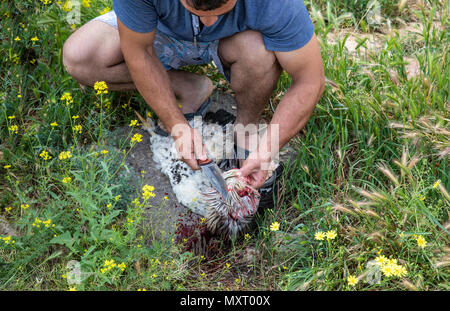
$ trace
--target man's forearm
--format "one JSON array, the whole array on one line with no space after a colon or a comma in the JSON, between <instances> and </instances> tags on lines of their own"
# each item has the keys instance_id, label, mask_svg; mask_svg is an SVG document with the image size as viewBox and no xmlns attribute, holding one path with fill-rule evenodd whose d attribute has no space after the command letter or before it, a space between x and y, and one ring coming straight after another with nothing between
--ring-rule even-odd
<instances>
[{"instance_id":1,"label":"man's forearm","mask_svg":"<svg viewBox=\"0 0 450 311\"><path fill-rule=\"evenodd\" d=\"M293 83L291 87L287 92L278 106L274 114L268 129L260 139L259 147L259 151L267 154L262 157L268 157L273 158L284 145L288 142L305 126L322 94L325 85L321 81L316 83ZM278 127L278 133L274 132ZM274 138L279 142L273 142ZM275 148L277 150L271 150Z\"/></svg>"},{"instance_id":2,"label":"man's forearm","mask_svg":"<svg viewBox=\"0 0 450 311\"><path fill-rule=\"evenodd\" d=\"M136 87L147 103L151 107L161 120L166 128L170 132L174 125L187 122L177 105L175 96L173 92L167 72L152 49L151 51L143 50L141 51L133 51L129 53L124 52L127 65Z\"/></svg>"}]
</instances>

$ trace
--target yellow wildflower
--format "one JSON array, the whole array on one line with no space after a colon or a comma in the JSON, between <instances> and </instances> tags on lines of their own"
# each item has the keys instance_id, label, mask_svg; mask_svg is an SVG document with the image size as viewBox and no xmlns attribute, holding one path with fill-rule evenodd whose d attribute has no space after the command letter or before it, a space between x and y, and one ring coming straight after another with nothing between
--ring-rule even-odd
<instances>
[{"instance_id":1,"label":"yellow wildflower","mask_svg":"<svg viewBox=\"0 0 450 311\"><path fill-rule=\"evenodd\" d=\"M67 184L71 182L72 181L71 177L64 177L62 181L63 183Z\"/></svg>"},{"instance_id":2,"label":"yellow wildflower","mask_svg":"<svg viewBox=\"0 0 450 311\"><path fill-rule=\"evenodd\" d=\"M103 94L107 94L108 92L108 87L106 83L107 82L102 81L98 81L94 83L94 88L97 92L97 95Z\"/></svg>"},{"instance_id":3,"label":"yellow wildflower","mask_svg":"<svg viewBox=\"0 0 450 311\"><path fill-rule=\"evenodd\" d=\"M134 135L131 140L132 144L134 142L141 142L142 140L142 135L138 134L134 134Z\"/></svg>"},{"instance_id":4,"label":"yellow wildflower","mask_svg":"<svg viewBox=\"0 0 450 311\"><path fill-rule=\"evenodd\" d=\"M76 125L73 127L73 131L76 133L81 134L82 132L82 126L80 125Z\"/></svg>"},{"instance_id":5,"label":"yellow wildflower","mask_svg":"<svg viewBox=\"0 0 450 311\"><path fill-rule=\"evenodd\" d=\"M21 208L25 210L30 206L27 204L21 204Z\"/></svg>"},{"instance_id":6,"label":"yellow wildflower","mask_svg":"<svg viewBox=\"0 0 450 311\"><path fill-rule=\"evenodd\" d=\"M103 154L103 155L108 153L110 151L106 150L103 150L99 153Z\"/></svg>"},{"instance_id":7,"label":"yellow wildflower","mask_svg":"<svg viewBox=\"0 0 450 311\"><path fill-rule=\"evenodd\" d=\"M329 230L331 231L327 231L326 234L327 241L335 239L337 236L337 234L335 230Z\"/></svg>"},{"instance_id":8,"label":"yellow wildflower","mask_svg":"<svg viewBox=\"0 0 450 311\"><path fill-rule=\"evenodd\" d=\"M17 41L21 41L21 38L18 36L13 40Z\"/></svg>"},{"instance_id":9,"label":"yellow wildflower","mask_svg":"<svg viewBox=\"0 0 450 311\"><path fill-rule=\"evenodd\" d=\"M61 160L70 159L72 156L70 151L64 151L59 154L59 159Z\"/></svg>"},{"instance_id":10,"label":"yellow wildflower","mask_svg":"<svg viewBox=\"0 0 450 311\"><path fill-rule=\"evenodd\" d=\"M100 10L100 15L102 15L107 13L112 9L109 7L104 8L101 12Z\"/></svg>"},{"instance_id":11,"label":"yellow wildflower","mask_svg":"<svg viewBox=\"0 0 450 311\"><path fill-rule=\"evenodd\" d=\"M325 233L321 231L320 231L316 233L315 232L314 239L317 240L321 241L325 239Z\"/></svg>"},{"instance_id":12,"label":"yellow wildflower","mask_svg":"<svg viewBox=\"0 0 450 311\"><path fill-rule=\"evenodd\" d=\"M126 265L123 261L122 263L120 263L117 267L122 271L124 271L126 267Z\"/></svg>"},{"instance_id":13,"label":"yellow wildflower","mask_svg":"<svg viewBox=\"0 0 450 311\"><path fill-rule=\"evenodd\" d=\"M11 168L11 165L4 165L4 169L8 169Z\"/></svg>"},{"instance_id":14,"label":"yellow wildflower","mask_svg":"<svg viewBox=\"0 0 450 311\"><path fill-rule=\"evenodd\" d=\"M425 248L428 242L427 242L423 236L418 236L416 239L417 243L420 248Z\"/></svg>"},{"instance_id":15,"label":"yellow wildflower","mask_svg":"<svg viewBox=\"0 0 450 311\"><path fill-rule=\"evenodd\" d=\"M39 39L36 35L35 37L31 38L31 41L35 42L40 40Z\"/></svg>"},{"instance_id":16,"label":"yellow wildflower","mask_svg":"<svg viewBox=\"0 0 450 311\"><path fill-rule=\"evenodd\" d=\"M381 266L385 265L385 264L389 263L389 259L384 256L385 255L380 255L375 258L376 263Z\"/></svg>"},{"instance_id":17,"label":"yellow wildflower","mask_svg":"<svg viewBox=\"0 0 450 311\"><path fill-rule=\"evenodd\" d=\"M56 122L54 122L50 124L53 128L54 127L58 126L58 123Z\"/></svg>"},{"instance_id":18,"label":"yellow wildflower","mask_svg":"<svg viewBox=\"0 0 450 311\"><path fill-rule=\"evenodd\" d=\"M18 134L18 126L16 125L12 125L8 128L11 133Z\"/></svg>"},{"instance_id":19,"label":"yellow wildflower","mask_svg":"<svg viewBox=\"0 0 450 311\"><path fill-rule=\"evenodd\" d=\"M134 127L138 125L138 120L132 120L129 125L129 127Z\"/></svg>"},{"instance_id":20,"label":"yellow wildflower","mask_svg":"<svg viewBox=\"0 0 450 311\"><path fill-rule=\"evenodd\" d=\"M436 181L433 186L434 189L438 187L440 185L441 181L440 179Z\"/></svg>"},{"instance_id":21,"label":"yellow wildflower","mask_svg":"<svg viewBox=\"0 0 450 311\"><path fill-rule=\"evenodd\" d=\"M51 159L52 158L47 151L43 150L40 154L39 156L45 160L46 161Z\"/></svg>"},{"instance_id":22,"label":"yellow wildflower","mask_svg":"<svg viewBox=\"0 0 450 311\"><path fill-rule=\"evenodd\" d=\"M70 0L67 0L61 8L64 12L70 12L72 9L72 4Z\"/></svg>"},{"instance_id":23,"label":"yellow wildflower","mask_svg":"<svg viewBox=\"0 0 450 311\"><path fill-rule=\"evenodd\" d=\"M270 230L273 231L278 231L280 227L280 224L277 222L273 222L270 226Z\"/></svg>"},{"instance_id":24,"label":"yellow wildflower","mask_svg":"<svg viewBox=\"0 0 450 311\"><path fill-rule=\"evenodd\" d=\"M73 103L73 99L70 93L66 92L65 92L60 99L60 100L64 100L66 101L66 105L71 105L69 104Z\"/></svg>"},{"instance_id":25,"label":"yellow wildflower","mask_svg":"<svg viewBox=\"0 0 450 311\"><path fill-rule=\"evenodd\" d=\"M349 275L347 279L348 285L350 286L354 286L358 283L358 279L355 276Z\"/></svg>"},{"instance_id":26,"label":"yellow wildflower","mask_svg":"<svg viewBox=\"0 0 450 311\"><path fill-rule=\"evenodd\" d=\"M15 244L15 241L11 239L13 238L11 236L7 236L5 237L0 237L0 239L4 241L5 244Z\"/></svg>"},{"instance_id":27,"label":"yellow wildflower","mask_svg":"<svg viewBox=\"0 0 450 311\"><path fill-rule=\"evenodd\" d=\"M90 7L90 4L91 0L82 0L82 6L88 8Z\"/></svg>"}]
</instances>

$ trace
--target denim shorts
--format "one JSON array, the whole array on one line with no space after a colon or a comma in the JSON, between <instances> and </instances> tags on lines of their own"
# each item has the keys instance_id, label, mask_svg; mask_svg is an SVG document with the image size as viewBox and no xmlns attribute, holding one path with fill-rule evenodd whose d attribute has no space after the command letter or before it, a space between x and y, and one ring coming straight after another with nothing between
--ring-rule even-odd
<instances>
[{"instance_id":1,"label":"denim shorts","mask_svg":"<svg viewBox=\"0 0 450 311\"><path fill-rule=\"evenodd\" d=\"M193 42L181 40L171 37L157 30L154 42L154 47L155 51L166 70L174 69L178 69L184 66L191 65L201 65L213 62L229 82L230 80L230 71L225 69L218 54L218 48L219 42L218 40L210 42L197 42L197 47ZM116 15L114 11L111 11L92 19L103 22L117 29L118 28Z\"/></svg>"}]
</instances>

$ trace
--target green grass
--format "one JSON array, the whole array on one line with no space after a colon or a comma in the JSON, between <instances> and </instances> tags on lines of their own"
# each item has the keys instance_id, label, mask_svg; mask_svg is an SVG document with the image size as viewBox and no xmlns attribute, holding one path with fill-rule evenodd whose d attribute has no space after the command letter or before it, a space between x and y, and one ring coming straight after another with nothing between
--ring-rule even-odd
<instances>
[{"instance_id":1,"label":"green grass","mask_svg":"<svg viewBox=\"0 0 450 311\"><path fill-rule=\"evenodd\" d=\"M153 230L143 225L147 208L163 208L142 197L142 180L127 167L124 157L134 143L128 137L112 143L115 130L131 123L136 109L144 116L148 108L137 92L98 94L92 89L81 91L75 81L64 71L61 60L61 46L72 30L66 21L66 13L55 3L16 1L0 1L1 28L0 33L1 68L0 115L0 230L0 290L64 290L74 287L79 290L129 290L238 289L300 290L448 290L449 240L449 109L448 2L428 1L400 7L390 1L379 1L381 13L394 29L411 22L420 23L424 27L414 33L400 34L370 23L367 12L369 1L304 1L311 13L321 45L328 85L324 94L307 126L290 144L298 151L296 158L287 165L276 200L277 206L258 219L258 228L246 239L240 239L209 260L181 251L171 236L155 239ZM401 277L381 275L379 283L367 282L368 264L380 255L393 259L406 268L407 274ZM359 39L355 52L345 50L346 35L335 43L327 41L325 35L345 31L382 35L380 50L366 50L367 41ZM81 24L111 5L109 1L90 1L90 8L82 7ZM81 285L70 285L67 279L72 259L79 262L84 275ZM209 66L190 69L205 72L222 90L228 88L220 75ZM274 93L273 103L277 104L291 83L284 73ZM417 59L420 73L408 76L406 59ZM336 231L337 238L320 241L314 238L316 232ZM72 158L63 161L57 157L64 151L71 151ZM66 91L74 98L68 106L61 98ZM353 287L346 280L351 275L359 279ZM269 231L273 222L280 223L280 231ZM423 249L418 244L418 236L428 241ZM115 262L109 270L102 270L111 258ZM45 160L39 155L46 150L52 158ZM81 134L72 128L82 124ZM62 182L64 177L71 177L71 183ZM270 117L271 111L268 107L265 116Z\"/></svg>"}]
</instances>

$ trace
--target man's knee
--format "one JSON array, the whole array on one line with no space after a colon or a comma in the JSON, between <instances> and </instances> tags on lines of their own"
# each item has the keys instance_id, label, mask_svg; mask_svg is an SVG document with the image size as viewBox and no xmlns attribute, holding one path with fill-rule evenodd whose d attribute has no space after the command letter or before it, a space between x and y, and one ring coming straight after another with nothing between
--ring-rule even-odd
<instances>
[{"instance_id":1,"label":"man's knee","mask_svg":"<svg viewBox=\"0 0 450 311\"><path fill-rule=\"evenodd\" d=\"M67 72L72 76L76 75L76 72L77 66L80 66L84 60L84 58L81 54L80 52L80 48L75 40L71 37L69 37L66 41L63 46L62 53L62 58L64 66Z\"/></svg>"},{"instance_id":2,"label":"man's knee","mask_svg":"<svg viewBox=\"0 0 450 311\"><path fill-rule=\"evenodd\" d=\"M242 66L248 67L249 72L253 75L259 76L267 74L268 71L276 70L278 66L279 66L274 52L267 50L264 43L262 33L255 31L249 30L237 34L223 42L221 45L221 56L225 61L231 65L235 63L239 63Z\"/></svg>"}]
</instances>

